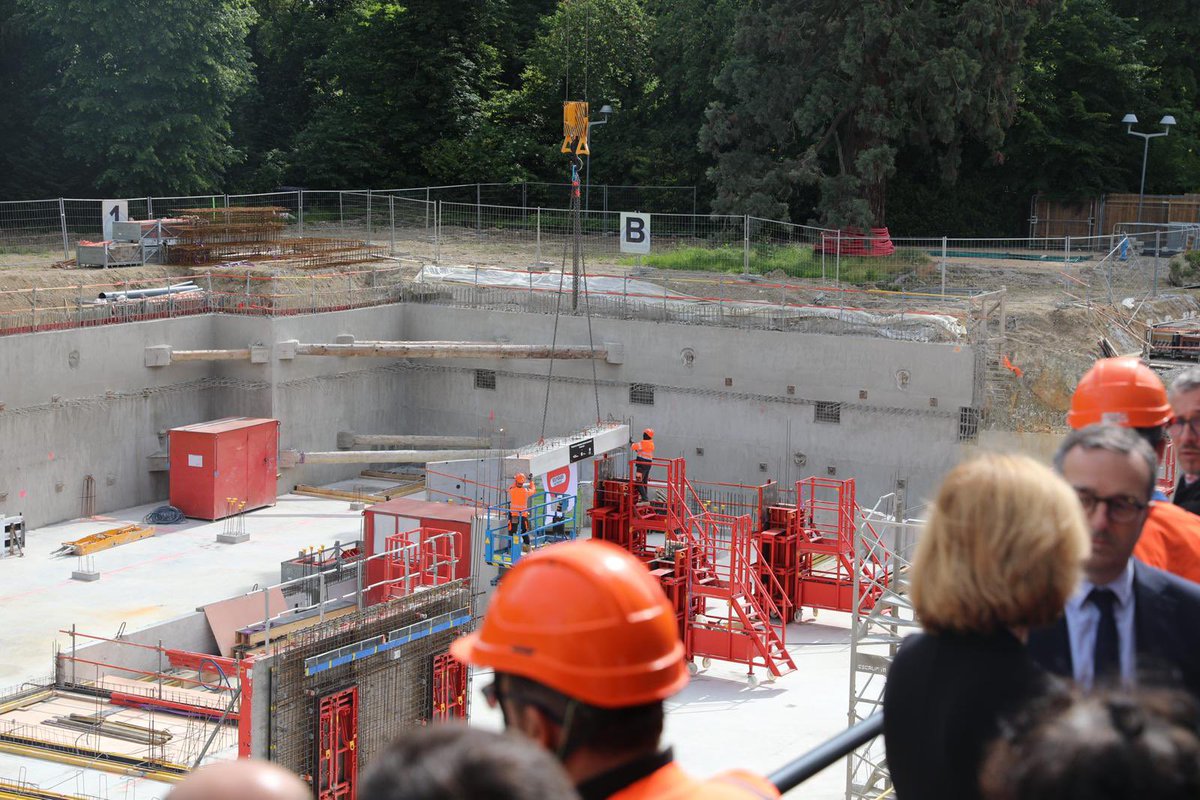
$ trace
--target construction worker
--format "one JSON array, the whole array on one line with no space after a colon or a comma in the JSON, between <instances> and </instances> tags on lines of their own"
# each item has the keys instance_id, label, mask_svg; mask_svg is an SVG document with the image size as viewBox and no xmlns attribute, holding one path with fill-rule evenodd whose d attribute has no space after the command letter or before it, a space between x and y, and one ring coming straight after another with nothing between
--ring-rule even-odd
<instances>
[{"instance_id":1,"label":"construction worker","mask_svg":"<svg viewBox=\"0 0 1200 800\"><path fill-rule=\"evenodd\" d=\"M526 477L524 473L517 473L514 478L514 483L507 489L509 500L509 537L515 537L519 532L522 536L522 541L525 546L530 545L530 538L528 534L530 523L529 500L537 491L535 481L531 478L526 484Z\"/></svg>"},{"instance_id":2,"label":"construction worker","mask_svg":"<svg viewBox=\"0 0 1200 800\"><path fill-rule=\"evenodd\" d=\"M1081 379L1073 395L1067 421L1071 428L1078 429L1097 423L1110 423L1134 429L1153 447L1160 462L1166 445L1166 429L1174 418L1164 384L1155 372L1135 357L1099 359ZM1133 555L1142 562L1200 583L1200 517L1168 501L1162 493L1156 491L1145 523Z\"/></svg>"},{"instance_id":3,"label":"construction worker","mask_svg":"<svg viewBox=\"0 0 1200 800\"><path fill-rule=\"evenodd\" d=\"M588 540L553 544L522 560L500 584L479 630L452 643L451 652L459 661L495 669L495 680L484 691L489 703L501 709L507 729L520 731L557 756L583 799L641 800L645 798L717 800L779 797L777 790L761 777L734 770L704 781L691 777L674 762L671 749L659 749L664 719L663 701L683 688L689 678L674 612L660 586L640 561L613 543Z\"/></svg>"},{"instance_id":4,"label":"construction worker","mask_svg":"<svg viewBox=\"0 0 1200 800\"><path fill-rule=\"evenodd\" d=\"M650 427L643 430L642 440L632 444L632 449L635 454L635 483L641 502L648 502L647 482L654 455L654 431Z\"/></svg>"}]
</instances>

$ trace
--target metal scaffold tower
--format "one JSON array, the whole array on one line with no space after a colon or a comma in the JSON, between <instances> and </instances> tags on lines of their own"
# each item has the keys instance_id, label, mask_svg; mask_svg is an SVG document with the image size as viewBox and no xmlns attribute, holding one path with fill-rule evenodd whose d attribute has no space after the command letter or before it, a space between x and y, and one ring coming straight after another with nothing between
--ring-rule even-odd
<instances>
[{"instance_id":1,"label":"metal scaffold tower","mask_svg":"<svg viewBox=\"0 0 1200 800\"><path fill-rule=\"evenodd\" d=\"M922 521L906 518L902 494L889 494L880 499L875 508L860 511L855 533L854 605L851 635L851 664L848 724L853 725L881 711L886 674L904 636L919 627L908 594L908 579L912 553ZM850 754L847 763L846 800L875 800L893 795L882 735ZM885 570L865 569L872 563L889 565Z\"/></svg>"}]
</instances>

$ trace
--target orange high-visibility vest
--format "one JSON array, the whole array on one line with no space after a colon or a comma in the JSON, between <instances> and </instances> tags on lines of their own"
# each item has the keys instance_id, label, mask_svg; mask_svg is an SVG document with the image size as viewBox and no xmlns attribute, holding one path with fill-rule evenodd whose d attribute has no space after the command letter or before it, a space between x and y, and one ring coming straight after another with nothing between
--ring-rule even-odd
<instances>
[{"instance_id":1,"label":"orange high-visibility vest","mask_svg":"<svg viewBox=\"0 0 1200 800\"><path fill-rule=\"evenodd\" d=\"M638 459L645 460L652 460L654 455L655 448L653 439L643 439L633 444L632 449L636 454Z\"/></svg>"},{"instance_id":2,"label":"orange high-visibility vest","mask_svg":"<svg viewBox=\"0 0 1200 800\"><path fill-rule=\"evenodd\" d=\"M778 790L763 778L742 770L732 770L705 780L698 780L685 773L674 761L611 795L609 800L721 800L769 800L780 796Z\"/></svg>"},{"instance_id":3,"label":"orange high-visibility vest","mask_svg":"<svg viewBox=\"0 0 1200 800\"><path fill-rule=\"evenodd\" d=\"M529 517L528 504L529 498L536 492L536 488L531 480L523 485L512 484L508 489L508 494L510 502L510 512L518 514L523 517Z\"/></svg>"},{"instance_id":4,"label":"orange high-visibility vest","mask_svg":"<svg viewBox=\"0 0 1200 800\"><path fill-rule=\"evenodd\" d=\"M1133 555L1148 565L1162 569L1194 582L1200 582L1200 517L1180 507L1164 501L1153 501Z\"/></svg>"}]
</instances>

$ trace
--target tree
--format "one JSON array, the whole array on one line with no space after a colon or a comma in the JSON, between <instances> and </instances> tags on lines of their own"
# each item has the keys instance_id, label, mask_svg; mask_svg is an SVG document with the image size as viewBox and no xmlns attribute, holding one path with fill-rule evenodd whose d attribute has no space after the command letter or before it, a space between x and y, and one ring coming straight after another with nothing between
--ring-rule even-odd
<instances>
[{"instance_id":1,"label":"tree","mask_svg":"<svg viewBox=\"0 0 1200 800\"><path fill-rule=\"evenodd\" d=\"M937 155L943 180L955 179L964 141L972 137L997 152L1016 104L1014 87L1025 34L1039 16L1049 13L1053 0L921 0L905 3L870 0L849 4L835 0L814 0L801 4L777 0L759 0L747 6L738 22L733 55L717 84L729 100L712 106L700 139L718 161L711 175L717 186L717 208L775 216L788 214L788 201L801 185L816 184L820 190L820 210L825 223L865 227L882 224L886 218L886 185L895 170L897 150L911 144Z\"/></svg>"},{"instance_id":2,"label":"tree","mask_svg":"<svg viewBox=\"0 0 1200 800\"><path fill-rule=\"evenodd\" d=\"M404 5L386 0L352 0L337 17L328 51L310 69L310 79L315 95L313 113L296 139L295 177L307 185L333 187L382 183L393 186L415 185L426 178L422 158L424 151L443 139L460 137L474 125L484 99L494 89L499 68L497 52L490 43L497 18L494 0L412 0Z\"/></svg>"},{"instance_id":3,"label":"tree","mask_svg":"<svg viewBox=\"0 0 1200 800\"><path fill-rule=\"evenodd\" d=\"M250 71L245 39L254 16L248 0L159 0L155 3L121 3L78 0L18 0L34 29L47 37L58 78L50 85L44 114L62 119L66 154L95 171L98 190L113 194L189 193L219 190L226 168L241 156L231 145L229 119L232 100L246 88Z\"/></svg>"}]
</instances>

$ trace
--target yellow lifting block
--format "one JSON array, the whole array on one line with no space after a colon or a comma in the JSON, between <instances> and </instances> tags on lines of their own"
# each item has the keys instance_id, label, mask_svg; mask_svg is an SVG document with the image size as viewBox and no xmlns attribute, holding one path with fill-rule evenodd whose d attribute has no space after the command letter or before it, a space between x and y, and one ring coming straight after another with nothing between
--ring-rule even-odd
<instances>
[{"instance_id":1,"label":"yellow lifting block","mask_svg":"<svg viewBox=\"0 0 1200 800\"><path fill-rule=\"evenodd\" d=\"M588 143L589 125L589 104L585 101L563 101L563 141L560 152L567 153L573 152L578 155L590 155Z\"/></svg>"},{"instance_id":2,"label":"yellow lifting block","mask_svg":"<svg viewBox=\"0 0 1200 800\"><path fill-rule=\"evenodd\" d=\"M123 527L109 530L94 534L72 541L64 542L59 551L78 556L87 555L107 549L154 536L155 528L151 526L147 527L132 524Z\"/></svg>"}]
</instances>

